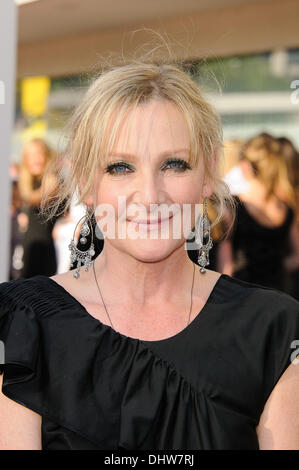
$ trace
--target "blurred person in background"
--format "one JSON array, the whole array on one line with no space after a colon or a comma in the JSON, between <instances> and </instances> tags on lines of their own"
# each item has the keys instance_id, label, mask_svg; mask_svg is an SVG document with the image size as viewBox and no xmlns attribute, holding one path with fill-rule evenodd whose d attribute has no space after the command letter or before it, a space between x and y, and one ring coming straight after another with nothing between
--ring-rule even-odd
<instances>
[{"instance_id":1,"label":"blurred person in background","mask_svg":"<svg viewBox=\"0 0 299 470\"><path fill-rule=\"evenodd\" d=\"M18 187L22 201L22 207L28 217L28 226L24 236L23 245L24 252L23 261L22 277L27 278L39 274L49 276L55 274L57 269L56 253L52 236L52 231L55 220L45 222L39 215L39 207L41 199L41 184L43 175L53 156L53 151L43 139L39 138L33 138L23 146L20 168ZM47 186L54 189L56 185L55 175L47 178Z\"/></svg>"},{"instance_id":2,"label":"blurred person in background","mask_svg":"<svg viewBox=\"0 0 299 470\"><path fill-rule=\"evenodd\" d=\"M57 274L59 274L68 271L70 268L70 258L67 249L74 230L74 223L71 216L69 208L63 217L59 217L55 224L53 228L52 235L54 242L55 249L56 253L57 267Z\"/></svg>"},{"instance_id":3,"label":"blurred person in background","mask_svg":"<svg viewBox=\"0 0 299 470\"><path fill-rule=\"evenodd\" d=\"M224 146L223 163L221 168L224 180L229 187L231 194L237 194L249 191L249 183L245 178L242 171L242 166L240 163L240 153L243 146L245 142L240 139L229 139L224 142Z\"/></svg>"},{"instance_id":4,"label":"blurred person in background","mask_svg":"<svg viewBox=\"0 0 299 470\"><path fill-rule=\"evenodd\" d=\"M291 184L291 191L295 201L295 219L296 219L292 225L288 248L288 255L284 260L284 265L286 272L286 292L299 300L299 222L299 154L291 141L285 137L281 137L277 139L281 146L281 153L286 163L288 178ZM280 194L283 199L287 199L290 189L288 185L286 188L282 188Z\"/></svg>"},{"instance_id":5,"label":"blurred person in background","mask_svg":"<svg viewBox=\"0 0 299 470\"><path fill-rule=\"evenodd\" d=\"M223 158L220 167L221 174L224 181L227 184L232 195L242 193L249 190L249 184L243 175L242 166L240 163L240 155L242 147L245 143L243 139L228 139L224 141L223 154ZM222 220L212 228L215 230L212 233L214 248L210 263L211 262L212 269L217 270L219 265L222 266L221 259L222 254L226 252L221 249L219 251L219 244L227 231L227 227L224 221ZM217 215L217 208L214 207L211 211L211 220L215 219Z\"/></svg>"},{"instance_id":6,"label":"blurred person in background","mask_svg":"<svg viewBox=\"0 0 299 470\"><path fill-rule=\"evenodd\" d=\"M287 242L293 227L295 216L295 200L291 184L289 180L285 161L281 153L281 147L277 139L266 133L262 133L248 141L241 150L240 161L242 172L249 185L249 191L234 195L237 205L237 214L233 229L227 239L222 241L219 248L219 271L223 272L245 281L284 290L285 272L283 261L287 252ZM232 221L229 214L226 222ZM283 188L283 200L280 193ZM297 252L294 256L298 256Z\"/></svg>"},{"instance_id":7,"label":"blurred person in background","mask_svg":"<svg viewBox=\"0 0 299 470\"><path fill-rule=\"evenodd\" d=\"M14 182L18 181L19 175L19 165L16 163L12 163L9 168L9 173L11 181Z\"/></svg>"},{"instance_id":8,"label":"blurred person in background","mask_svg":"<svg viewBox=\"0 0 299 470\"><path fill-rule=\"evenodd\" d=\"M9 280L18 279L21 275L21 270L23 266L22 259L23 254L22 241L24 224L26 224L26 217L21 210L21 203L22 205L20 194L18 188L18 177L19 169L17 164L12 164L10 167L11 191L11 213L10 234L11 232L10 241L10 253Z\"/></svg>"},{"instance_id":9,"label":"blurred person in background","mask_svg":"<svg viewBox=\"0 0 299 470\"><path fill-rule=\"evenodd\" d=\"M231 194L237 194L245 192L249 190L249 184L243 175L242 166L240 163L240 158L241 150L245 142L243 139L228 139L224 141L223 152L223 158L220 167L221 174L224 181L228 186ZM217 227L217 234L212 234L212 236L215 247L211 261L216 271L219 266L223 266L221 259L222 255L226 256L226 252L222 248L218 251L219 244L227 231L227 227L223 219L214 227L214 231ZM217 215L217 210L215 207L214 209ZM226 258L223 261L224 264L226 262ZM212 217L213 221L215 217L214 213L214 218Z\"/></svg>"}]
</instances>

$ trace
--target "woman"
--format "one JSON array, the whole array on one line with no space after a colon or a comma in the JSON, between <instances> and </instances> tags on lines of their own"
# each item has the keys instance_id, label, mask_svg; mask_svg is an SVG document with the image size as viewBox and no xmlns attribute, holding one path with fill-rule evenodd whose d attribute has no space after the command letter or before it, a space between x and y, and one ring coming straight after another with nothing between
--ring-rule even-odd
<instances>
[{"instance_id":1,"label":"woman","mask_svg":"<svg viewBox=\"0 0 299 470\"><path fill-rule=\"evenodd\" d=\"M18 185L23 205L23 209L27 215L28 219L27 230L24 237L23 244L24 251L22 277L27 278L38 274L48 276L56 274L57 264L54 243L52 237L52 232L55 218L46 222L40 217L39 211L39 207L41 200L41 183L44 174L53 157L53 152L44 140L39 138L34 138L27 142L23 149L20 170L20 175ZM55 184L55 179L53 175L47 176L47 182L54 190Z\"/></svg>"},{"instance_id":2,"label":"woman","mask_svg":"<svg viewBox=\"0 0 299 470\"><path fill-rule=\"evenodd\" d=\"M49 217L64 199L79 187L81 200L85 202L105 237L103 250L90 266L93 250L88 249L85 256L70 244L73 262L82 256L86 267L51 277L35 276L30 279L2 283L0 287L1 323L0 329L6 348L0 411L0 440L2 448L59 449L261 449L280 448L299 449L297 388L299 383L299 369L291 360L291 344L299 335L299 303L284 293L247 283L205 268L211 245L206 210L208 198L218 201L218 213L222 214L230 196L225 185L217 175L222 141L219 117L205 100L190 77L175 66L135 63L108 70L94 81L73 116L68 152L71 161L69 177L60 188L59 197L51 203ZM199 253L200 269L188 257L185 243L191 233L186 230L178 236L179 228L188 228L188 211L190 207ZM88 235L88 217L81 228L82 242ZM204 214L196 212L203 200ZM21 331L25 342L20 342Z\"/></svg>"},{"instance_id":3,"label":"woman","mask_svg":"<svg viewBox=\"0 0 299 470\"><path fill-rule=\"evenodd\" d=\"M21 206L21 202L20 195L18 189L17 181L13 180L11 183L11 197L10 226L10 260L9 279L12 280L19 278L21 273L21 266L18 259L18 255L22 248L22 237L21 226L20 222L22 218Z\"/></svg>"},{"instance_id":4,"label":"woman","mask_svg":"<svg viewBox=\"0 0 299 470\"><path fill-rule=\"evenodd\" d=\"M285 278L284 259L287 253L287 245L295 220L295 212L296 204L293 190L289 180L286 164L281 152L280 143L273 137L265 133L248 140L241 150L240 165L243 174L248 184L248 189L236 195L237 209L237 215L233 230L229 238L221 243L219 249L219 260L218 269L222 272L228 274L245 281L259 284L281 290L285 288Z\"/></svg>"}]
</instances>

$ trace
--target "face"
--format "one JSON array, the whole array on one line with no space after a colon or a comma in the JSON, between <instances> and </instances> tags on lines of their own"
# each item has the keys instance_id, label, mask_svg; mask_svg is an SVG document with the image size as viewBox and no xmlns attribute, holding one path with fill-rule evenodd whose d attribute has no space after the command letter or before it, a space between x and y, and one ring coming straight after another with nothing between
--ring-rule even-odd
<instances>
[{"instance_id":1,"label":"face","mask_svg":"<svg viewBox=\"0 0 299 470\"><path fill-rule=\"evenodd\" d=\"M186 238L190 232L184 234L183 227L186 223L183 214L183 204L188 205L190 212L189 225L193 227L195 219L195 204L202 204L202 194L207 195L207 188L203 186L204 176L202 157L196 167L191 168L188 163L190 148L190 139L187 125L183 115L173 102L154 100L146 104L138 106L134 111L130 112L120 128L106 168L99 170L93 196L96 219L105 236L105 248L111 245L141 261L154 262L169 256L174 250L184 246ZM104 204L112 208L117 219L115 227L113 213L103 212ZM115 236L110 230L110 236L107 232L109 224L115 228ZM124 201L120 204L120 195ZM188 220L187 210L185 215Z\"/></svg>"},{"instance_id":2,"label":"face","mask_svg":"<svg viewBox=\"0 0 299 470\"><path fill-rule=\"evenodd\" d=\"M44 169L46 161L46 157L41 146L38 144L33 142L29 142L26 146L26 163L28 168L30 172L33 176L37 176L41 175Z\"/></svg>"}]
</instances>

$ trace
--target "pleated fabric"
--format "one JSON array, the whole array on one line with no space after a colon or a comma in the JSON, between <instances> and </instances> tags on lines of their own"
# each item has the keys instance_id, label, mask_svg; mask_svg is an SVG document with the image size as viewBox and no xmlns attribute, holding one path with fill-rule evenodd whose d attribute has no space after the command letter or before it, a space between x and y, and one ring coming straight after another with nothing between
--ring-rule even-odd
<instances>
[{"instance_id":1,"label":"pleated fabric","mask_svg":"<svg viewBox=\"0 0 299 470\"><path fill-rule=\"evenodd\" d=\"M299 340L299 301L277 290L245 282L222 274L211 293L206 304L194 320L181 332L167 339L155 341L143 341L122 335L93 317L72 295L52 279L42 275L0 283L0 339L5 343L5 360L0 372L4 373L2 391L6 396L42 415L42 449L144 449L151 450L258 449L256 427L268 397L281 376L291 362L291 355L294 351L294 340Z\"/></svg>"}]
</instances>

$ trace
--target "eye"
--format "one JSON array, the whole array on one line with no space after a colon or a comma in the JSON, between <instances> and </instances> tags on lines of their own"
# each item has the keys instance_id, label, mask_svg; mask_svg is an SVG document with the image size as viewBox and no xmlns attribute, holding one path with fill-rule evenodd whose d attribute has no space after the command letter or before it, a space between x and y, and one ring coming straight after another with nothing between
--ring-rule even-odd
<instances>
[{"instance_id":1,"label":"eye","mask_svg":"<svg viewBox=\"0 0 299 470\"><path fill-rule=\"evenodd\" d=\"M126 162L121 161L117 162L111 164L106 167L105 172L114 175L122 175L131 173L134 169L134 167ZM164 163L161 170L166 170L171 169L178 172L182 172L187 170L191 168L187 161L180 159L167 159Z\"/></svg>"},{"instance_id":2,"label":"eye","mask_svg":"<svg viewBox=\"0 0 299 470\"><path fill-rule=\"evenodd\" d=\"M164 164L162 169L175 169L173 170L182 172L188 170L186 169L191 169L191 168L187 161L186 161L182 159L168 159Z\"/></svg>"},{"instance_id":3,"label":"eye","mask_svg":"<svg viewBox=\"0 0 299 470\"><path fill-rule=\"evenodd\" d=\"M126 174L131 172L132 169L133 171L133 167L125 162L117 162L107 166L107 167L105 170L106 173L113 174ZM126 170L130 170L131 171L126 171Z\"/></svg>"}]
</instances>

